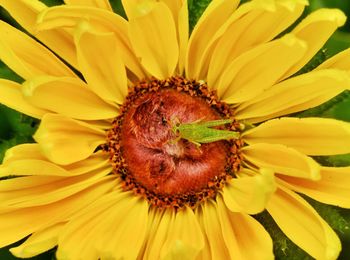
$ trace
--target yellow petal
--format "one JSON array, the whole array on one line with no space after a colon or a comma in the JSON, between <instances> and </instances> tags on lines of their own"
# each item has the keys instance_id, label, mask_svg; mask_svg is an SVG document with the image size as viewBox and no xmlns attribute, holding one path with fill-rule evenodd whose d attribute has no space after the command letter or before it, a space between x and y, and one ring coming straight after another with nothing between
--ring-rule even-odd
<instances>
[{"instance_id":1,"label":"yellow petal","mask_svg":"<svg viewBox=\"0 0 350 260\"><path fill-rule=\"evenodd\" d=\"M296 72L304 66L317 52L325 43L337 28L343 25L346 21L346 17L343 12L338 9L319 9L312 13L303 20L292 32L294 34L300 39L306 41L308 46L308 50L302 59L289 70L282 78L286 78Z\"/></svg>"},{"instance_id":2,"label":"yellow petal","mask_svg":"<svg viewBox=\"0 0 350 260\"><path fill-rule=\"evenodd\" d=\"M87 123L88 123L93 126L102 130L104 130L106 131L110 129L112 124L113 124L114 117L113 119L111 118L112 119L98 120L82 120Z\"/></svg>"},{"instance_id":3,"label":"yellow petal","mask_svg":"<svg viewBox=\"0 0 350 260\"><path fill-rule=\"evenodd\" d=\"M120 191L112 191L90 205L74 216L66 226L59 238L59 245L57 255L58 259L116 259L120 258L129 259L134 259L137 257L127 257L138 254L138 250L136 247L128 252L117 250L113 250L112 254L118 254L120 251L120 255L105 257L104 252L99 251L104 249L100 247L103 241L109 243L108 238L114 241L118 237L119 242L126 247L137 245L139 240L142 240L143 232L147 226L147 217L148 209L146 201L136 197L132 193ZM114 237L114 232L124 232L129 231L129 234L125 234L125 241L118 236ZM144 221L140 220L134 222L129 218L139 218L144 217ZM140 229L129 230L133 225L137 225ZM131 236L135 241L128 240L127 236ZM128 245L123 244L123 241L130 244ZM135 230L141 233L135 234ZM106 249L110 247L106 243Z\"/></svg>"},{"instance_id":4,"label":"yellow petal","mask_svg":"<svg viewBox=\"0 0 350 260\"><path fill-rule=\"evenodd\" d=\"M99 152L95 152L89 157L84 160L71 164L63 166L60 166L63 168L68 172L70 176L78 175L86 173L92 171L103 169L107 166L112 166L109 162L109 155L107 154L103 151L97 151Z\"/></svg>"},{"instance_id":5,"label":"yellow petal","mask_svg":"<svg viewBox=\"0 0 350 260\"><path fill-rule=\"evenodd\" d=\"M261 168L260 173L257 173L253 176L244 176L232 179L227 184L223 189L223 196L225 203L230 210L234 212L243 212L249 214L255 214L259 213L264 210L267 202L269 198L276 188L274 180L274 176L272 170L262 169Z\"/></svg>"},{"instance_id":6,"label":"yellow petal","mask_svg":"<svg viewBox=\"0 0 350 260\"><path fill-rule=\"evenodd\" d=\"M211 259L211 253L208 239L206 235L205 236L205 232L203 235L204 239L204 246L197 256L197 259ZM197 208L195 212L196 216L197 219L200 226L201 226L202 232L204 232L203 230L204 228L204 224L203 222L204 218L199 216L201 215L198 213L202 212Z\"/></svg>"},{"instance_id":7,"label":"yellow petal","mask_svg":"<svg viewBox=\"0 0 350 260\"><path fill-rule=\"evenodd\" d=\"M181 76L183 74L185 66L187 47L188 47L189 29L188 7L187 0L181 0L177 1L169 0L160 0L165 3L166 3L169 8L172 12L174 20L176 25L177 31L177 37L179 45L179 65L178 72Z\"/></svg>"},{"instance_id":8,"label":"yellow petal","mask_svg":"<svg viewBox=\"0 0 350 260\"><path fill-rule=\"evenodd\" d=\"M122 59L126 66L135 75L139 78L144 78L144 73L138 60L132 50L128 35L128 24L126 20L115 13L100 9L81 6L57 6L45 10L39 15L36 29L39 31L50 31L54 29L59 29L63 28L71 30L70 36L73 37L74 29L81 21L88 21L92 28L98 32L105 33L115 32L117 48L122 55Z\"/></svg>"},{"instance_id":9,"label":"yellow petal","mask_svg":"<svg viewBox=\"0 0 350 260\"><path fill-rule=\"evenodd\" d=\"M169 8L164 3L160 2L155 3L148 1L143 4L136 5L134 12L138 14L129 20L130 30L129 35L134 50L145 70L158 79L163 79L173 75L178 62L179 52L175 23Z\"/></svg>"},{"instance_id":10,"label":"yellow petal","mask_svg":"<svg viewBox=\"0 0 350 260\"><path fill-rule=\"evenodd\" d=\"M96 244L96 237L100 236L99 229L105 218L105 212L109 210L114 204L127 197L129 193L111 192L106 194L93 203L84 208L69 221L59 237L58 245L59 244L56 254L57 259L86 259L90 260L98 259L99 255L96 249L95 242Z\"/></svg>"},{"instance_id":11,"label":"yellow petal","mask_svg":"<svg viewBox=\"0 0 350 260\"><path fill-rule=\"evenodd\" d=\"M328 69L310 72L296 77L291 78L273 86L260 95L248 102L244 103L237 108L236 113L236 119L246 120L252 123L264 121L268 119L305 110L321 104L327 101L341 93L345 90L350 88L350 74L340 70Z\"/></svg>"},{"instance_id":12,"label":"yellow petal","mask_svg":"<svg viewBox=\"0 0 350 260\"><path fill-rule=\"evenodd\" d=\"M51 249L57 245L57 240L59 232L65 227L63 222L51 226L44 229L36 232L28 238L25 242L18 246L10 249L10 252L14 255L19 258L30 258L45 252Z\"/></svg>"},{"instance_id":13,"label":"yellow petal","mask_svg":"<svg viewBox=\"0 0 350 260\"><path fill-rule=\"evenodd\" d=\"M149 207L147 201L142 198L135 197L132 193L129 198L123 199L118 202L105 213L105 217L103 221L100 225L99 233L95 234L102 236L97 240L96 247L102 259L116 259L120 258L125 259L136 259L144 242L145 236L147 230L148 214L148 209Z\"/></svg>"},{"instance_id":14,"label":"yellow petal","mask_svg":"<svg viewBox=\"0 0 350 260\"><path fill-rule=\"evenodd\" d=\"M331 68L343 70L350 71L350 48L340 52L324 62L319 66L315 69L318 70L319 70Z\"/></svg>"},{"instance_id":15,"label":"yellow petal","mask_svg":"<svg viewBox=\"0 0 350 260\"><path fill-rule=\"evenodd\" d=\"M87 120L91 120L115 118L119 113L117 108L106 103L92 92L84 82L78 79L72 78L60 78L45 76L41 77L38 77L25 82L22 89L26 100L31 104L48 111L54 112L73 118Z\"/></svg>"},{"instance_id":16,"label":"yellow petal","mask_svg":"<svg viewBox=\"0 0 350 260\"><path fill-rule=\"evenodd\" d=\"M341 249L340 241L336 234L322 218L318 214L312 207L299 196L284 188L280 187L277 191L271 198L269 203L267 209L277 224L289 239L309 254L316 259L336 259Z\"/></svg>"},{"instance_id":17,"label":"yellow petal","mask_svg":"<svg viewBox=\"0 0 350 260\"><path fill-rule=\"evenodd\" d=\"M151 206L150 211L151 216L148 228L148 236L147 240L145 244L145 250L142 256L145 259L160 259L160 251L163 244L167 236L170 225L173 221L175 215L173 210L164 210L152 207Z\"/></svg>"},{"instance_id":18,"label":"yellow petal","mask_svg":"<svg viewBox=\"0 0 350 260\"><path fill-rule=\"evenodd\" d=\"M105 9L109 11L113 11L111 6L108 0L64 0L64 2L68 5L83 5L99 8Z\"/></svg>"},{"instance_id":19,"label":"yellow petal","mask_svg":"<svg viewBox=\"0 0 350 260\"><path fill-rule=\"evenodd\" d=\"M199 252L203 248L204 244L203 236L198 223L191 209L186 208L176 212L172 209L160 210L155 209L151 211L152 217L149 227L148 239L144 250L145 250L141 257L145 259L193 259Z\"/></svg>"},{"instance_id":20,"label":"yellow petal","mask_svg":"<svg viewBox=\"0 0 350 260\"><path fill-rule=\"evenodd\" d=\"M350 208L350 189L349 185L350 181L350 167L321 167L321 179L317 181L305 180L284 176L279 177L284 181L286 186L295 191L299 193L303 193L312 198L323 203L329 204L345 208Z\"/></svg>"},{"instance_id":21,"label":"yellow petal","mask_svg":"<svg viewBox=\"0 0 350 260\"><path fill-rule=\"evenodd\" d=\"M231 259L229 252L229 247L232 247L232 244L226 244L224 240L222 228L218 215L218 209L215 201L210 200L203 204L196 210L196 214L197 218L202 219L198 221L202 224L202 228L206 237L207 245L206 245L208 253L204 252L205 254L200 255L199 259ZM202 252L207 250L205 248ZM205 255L209 253L209 255Z\"/></svg>"},{"instance_id":22,"label":"yellow petal","mask_svg":"<svg viewBox=\"0 0 350 260\"><path fill-rule=\"evenodd\" d=\"M176 26L177 32L177 38L179 45L179 60L178 69L177 73L181 75L183 74L185 63L186 54L188 42L189 33L188 10L187 0L180 0L176 1L172 0L160 0L159 2L165 3L170 10L172 14ZM139 16L139 12L140 6L150 4L157 2L156 0L122 0L123 6L127 15L130 20L135 17Z\"/></svg>"},{"instance_id":23,"label":"yellow petal","mask_svg":"<svg viewBox=\"0 0 350 260\"><path fill-rule=\"evenodd\" d=\"M177 211L171 221L167 221L167 218L161 221L166 221L169 228L166 238L163 244L161 245L160 254L161 259L195 259L199 252L204 246L204 242L202 233L200 227L192 209L185 207L187 208Z\"/></svg>"},{"instance_id":24,"label":"yellow petal","mask_svg":"<svg viewBox=\"0 0 350 260\"><path fill-rule=\"evenodd\" d=\"M1 6L7 10L21 26L25 29L30 32L33 31L36 18L36 15L41 11L47 8L45 4L38 0L22 0L14 1L0 0L0 6Z\"/></svg>"},{"instance_id":25,"label":"yellow petal","mask_svg":"<svg viewBox=\"0 0 350 260\"><path fill-rule=\"evenodd\" d=\"M64 221L75 213L86 207L98 198L102 196L114 187L115 183L110 177L106 177L105 179L98 182L93 186L79 193L49 205L25 208L16 210L0 211L0 231L2 235L0 237L0 248L11 244L35 232L51 226L57 223Z\"/></svg>"},{"instance_id":26,"label":"yellow petal","mask_svg":"<svg viewBox=\"0 0 350 260\"><path fill-rule=\"evenodd\" d=\"M259 46L245 53L233 61L226 69L216 87L217 88L218 96L222 98L222 100L228 103L240 103L246 101L255 97L262 93L276 83L285 72L303 56L306 50L306 45L301 41L291 35L288 35L282 38Z\"/></svg>"},{"instance_id":27,"label":"yellow petal","mask_svg":"<svg viewBox=\"0 0 350 260\"><path fill-rule=\"evenodd\" d=\"M123 7L128 18L128 20L132 19L140 15L140 8L142 14L142 9L145 8L147 9L148 5L151 5L157 2L159 0L121 0Z\"/></svg>"},{"instance_id":28,"label":"yellow petal","mask_svg":"<svg viewBox=\"0 0 350 260\"><path fill-rule=\"evenodd\" d=\"M31 77L43 75L76 77L74 73L51 52L42 45L27 35L4 22L0 21L0 59L10 67L14 71L23 78L27 79Z\"/></svg>"},{"instance_id":29,"label":"yellow petal","mask_svg":"<svg viewBox=\"0 0 350 260\"><path fill-rule=\"evenodd\" d=\"M47 46L61 57L72 65L72 66L77 67L76 54L74 44L71 36L65 31L61 29L57 29L43 32L36 32L36 18L39 13L47 8L41 1L37 0L18 0L16 1L0 0L0 6L3 6L15 19L20 25L30 33L34 35Z\"/></svg>"},{"instance_id":30,"label":"yellow petal","mask_svg":"<svg viewBox=\"0 0 350 260\"><path fill-rule=\"evenodd\" d=\"M161 217L162 217L162 212L165 210L155 207L149 207L148 215L147 230L145 236L144 242L138 256L138 258L140 257L144 259L150 259L148 256L149 251L146 251L150 248L146 246L153 243L152 242L157 232L154 232L154 230L158 229Z\"/></svg>"},{"instance_id":31,"label":"yellow petal","mask_svg":"<svg viewBox=\"0 0 350 260\"><path fill-rule=\"evenodd\" d=\"M26 143L24 144L20 144L12 147L7 150L3 159L3 164L8 163L10 163L17 160L27 159L31 159L44 160L46 159L41 152L40 149L39 145L35 143Z\"/></svg>"},{"instance_id":32,"label":"yellow petal","mask_svg":"<svg viewBox=\"0 0 350 260\"><path fill-rule=\"evenodd\" d=\"M254 144L244 147L242 150L245 161L246 160L251 164L258 166L260 168L267 168L271 169L276 173L296 177L317 180L321 178L320 173L320 168L319 164L309 157L291 148L289 148L283 145L273 144L260 143L258 144Z\"/></svg>"},{"instance_id":33,"label":"yellow petal","mask_svg":"<svg viewBox=\"0 0 350 260\"><path fill-rule=\"evenodd\" d=\"M69 172L66 171L60 167L55 164L49 162L45 160L33 159L20 159L22 160L17 160L10 162L5 163L0 166L0 177L13 176L38 175L64 176L69 176Z\"/></svg>"},{"instance_id":34,"label":"yellow petal","mask_svg":"<svg viewBox=\"0 0 350 260\"><path fill-rule=\"evenodd\" d=\"M49 161L41 152L40 145L36 144L22 144L13 147L7 150L4 157L3 162L0 166L0 176L5 177L11 175L17 175L21 176L32 175L38 176L42 175L45 176L74 176L83 174L97 169L101 169L107 165L108 165L108 155L101 151L94 153L89 157L84 160L65 166L59 166Z\"/></svg>"},{"instance_id":35,"label":"yellow petal","mask_svg":"<svg viewBox=\"0 0 350 260\"><path fill-rule=\"evenodd\" d=\"M301 15L307 2L303 0L278 0L266 1L254 0L241 5L233 15L229 19L226 23L226 27L224 32L218 41L213 52L210 63L209 68L207 81L209 86L215 87L220 76L233 60L244 52L260 44L270 41L287 28Z\"/></svg>"},{"instance_id":36,"label":"yellow petal","mask_svg":"<svg viewBox=\"0 0 350 260\"><path fill-rule=\"evenodd\" d=\"M182 76L185 66L185 61L188 42L189 31L188 16L188 11L187 0L180 0L176 1L172 0L160 0L159 2L165 3L170 10L172 14L175 23L177 35L177 40L179 44L179 61L178 68L176 73ZM123 5L126 12L129 18L129 20L133 17L138 16L138 5L143 4L147 2L152 2L154 3L158 1L154 0L123 0Z\"/></svg>"},{"instance_id":37,"label":"yellow petal","mask_svg":"<svg viewBox=\"0 0 350 260\"><path fill-rule=\"evenodd\" d=\"M239 3L239 1L235 0L218 0L216 1L212 1L204 12L194 28L189 40L185 66L186 74L187 78L192 78L200 80L199 75L200 77L201 70L206 70L203 67L204 63L204 59L209 57L205 57L209 50L208 49L212 44L212 38L217 32L217 31L234 11Z\"/></svg>"},{"instance_id":38,"label":"yellow petal","mask_svg":"<svg viewBox=\"0 0 350 260\"><path fill-rule=\"evenodd\" d=\"M0 79L0 89L1 93L0 98L0 103L27 115L40 119L44 114L48 112L48 111L39 108L28 103L23 96L21 89L22 89L21 85L15 82L3 79Z\"/></svg>"},{"instance_id":39,"label":"yellow petal","mask_svg":"<svg viewBox=\"0 0 350 260\"><path fill-rule=\"evenodd\" d=\"M332 119L320 118L282 118L268 121L244 133L243 134L244 141L249 144L263 143L278 144L286 145L288 147L293 148L303 153L310 155L331 155L349 153L350 151L350 123L348 123Z\"/></svg>"},{"instance_id":40,"label":"yellow petal","mask_svg":"<svg viewBox=\"0 0 350 260\"><path fill-rule=\"evenodd\" d=\"M88 83L90 89L105 100L122 104L128 91L126 71L121 54L117 48L117 39L114 33L95 33L87 22L83 22L79 26L75 36L75 42L77 47L79 67L85 78Z\"/></svg>"},{"instance_id":41,"label":"yellow petal","mask_svg":"<svg viewBox=\"0 0 350 260\"><path fill-rule=\"evenodd\" d=\"M61 115L47 114L42 119L40 126L34 136L34 138L41 148L46 157L55 163L65 165L70 164L85 159L91 155L97 147L99 145L105 143L105 135L104 131L94 128L87 124Z\"/></svg>"},{"instance_id":42,"label":"yellow petal","mask_svg":"<svg viewBox=\"0 0 350 260\"><path fill-rule=\"evenodd\" d=\"M221 196L217 196L217 212L221 226L221 231L225 242L229 251L230 259L244 260L249 259L259 259L270 260L274 259L273 252L273 245L271 237L260 223L252 217L244 213L240 213L230 212L226 207Z\"/></svg>"},{"instance_id":43,"label":"yellow petal","mask_svg":"<svg viewBox=\"0 0 350 260\"><path fill-rule=\"evenodd\" d=\"M93 185L111 172L111 166L107 164L102 168L77 176L68 177L66 176L30 176L7 179L0 182L0 209L10 209L14 210L19 208L32 207L49 204L71 196Z\"/></svg>"}]
</instances>

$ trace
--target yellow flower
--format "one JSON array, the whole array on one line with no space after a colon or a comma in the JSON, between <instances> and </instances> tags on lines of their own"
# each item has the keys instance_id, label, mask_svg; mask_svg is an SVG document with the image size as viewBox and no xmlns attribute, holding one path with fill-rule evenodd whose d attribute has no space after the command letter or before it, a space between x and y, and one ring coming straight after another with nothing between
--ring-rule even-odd
<instances>
[{"instance_id":1,"label":"yellow flower","mask_svg":"<svg viewBox=\"0 0 350 260\"><path fill-rule=\"evenodd\" d=\"M124 0L123 5L128 17L128 21L113 13L108 0L92 1L66 0L66 5L49 8L37 0L0 0L0 4L39 42L4 22L0 22L0 58L26 81L22 84L0 79L0 103L41 120L40 126L34 137L36 143L19 145L8 150L0 171L0 234L0 248L30 236L25 242L10 251L18 257L31 257L57 246L57 259L273 259L271 238L261 225L249 215L259 213L266 208L283 232L296 244L316 259L336 259L341 249L339 240L335 233L310 205L295 192L303 193L324 203L350 208L350 167L332 168L319 166L310 156L350 153L350 124L332 119L280 117L319 105L350 87L350 50L343 51L307 74L291 77L309 61L338 27L344 24L346 18L339 10L321 9L308 16L288 34L279 37L303 12L307 0L255 0L239 6L237 0L212 0L189 38L187 0ZM168 128L174 124L194 122L203 119L209 120L232 118L231 130L241 132L238 140L213 142L199 146L182 139Z\"/></svg>"}]
</instances>

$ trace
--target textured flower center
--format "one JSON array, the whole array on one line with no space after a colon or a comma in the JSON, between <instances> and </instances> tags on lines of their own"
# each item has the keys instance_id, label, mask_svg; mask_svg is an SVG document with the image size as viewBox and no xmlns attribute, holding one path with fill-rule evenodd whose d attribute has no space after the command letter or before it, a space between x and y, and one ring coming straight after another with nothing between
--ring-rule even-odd
<instances>
[{"instance_id":1,"label":"textured flower center","mask_svg":"<svg viewBox=\"0 0 350 260\"><path fill-rule=\"evenodd\" d=\"M206 119L218 119L219 117L203 100L172 90L164 90L154 93L150 93L137 100L134 105L126 114L122 130L122 138L121 143L124 148L124 157L129 167L130 173L135 179L139 183L147 189L157 194L164 195L184 194L193 191L199 191L205 187L210 180L220 173L225 171L227 148L224 141L220 141L198 146L186 140L177 138L176 134L171 130L176 121L183 123Z\"/></svg>"},{"instance_id":2,"label":"textured flower center","mask_svg":"<svg viewBox=\"0 0 350 260\"><path fill-rule=\"evenodd\" d=\"M218 141L199 145L182 138L174 129L174 125L203 121L209 121L230 117L230 108L225 104L217 101L215 95L207 90L206 86L179 78L173 78L163 81L156 80L138 83L130 93L122 109L122 115L115 120L113 129L109 132L109 150L116 174L120 174L124 182L124 187L144 196L151 202L159 206L171 206L180 207L184 205L194 206L204 199L214 196L227 180L239 168L240 156L238 152L240 145L240 141ZM238 124L234 121L228 128L236 130Z\"/></svg>"}]
</instances>

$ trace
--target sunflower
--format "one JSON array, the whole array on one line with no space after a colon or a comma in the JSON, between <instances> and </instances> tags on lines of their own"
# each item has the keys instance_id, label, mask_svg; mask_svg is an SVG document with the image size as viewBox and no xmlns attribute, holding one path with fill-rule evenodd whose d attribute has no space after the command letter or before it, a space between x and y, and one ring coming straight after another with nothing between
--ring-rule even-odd
<instances>
[{"instance_id":1,"label":"sunflower","mask_svg":"<svg viewBox=\"0 0 350 260\"><path fill-rule=\"evenodd\" d=\"M335 30L346 22L343 13L335 9L320 9L304 19L288 33L281 36L301 15L307 2L303 0L254 0L240 5L238 0L215 0L210 3L189 36L187 0L122 0L128 19L113 13L108 0L92 1L65 0L65 5L49 8L37 0L0 0L1 4L35 39L5 23L0 21L0 58L25 81L21 84L2 79L0 102L16 110L42 120L34 138L36 143L18 145L8 150L0 169L0 248L28 237L24 242L10 251L18 257L32 257L57 246L57 259L273 259L272 240L261 224L251 216L266 209L284 233L297 245L316 259L336 259L341 249L340 241L332 229L298 193L302 193L321 202L350 208L350 167L331 168L321 166L309 156L350 153L350 124L332 119L283 117L322 104L350 87L350 50L345 50L306 74L294 76L320 49Z\"/></svg>"}]
</instances>

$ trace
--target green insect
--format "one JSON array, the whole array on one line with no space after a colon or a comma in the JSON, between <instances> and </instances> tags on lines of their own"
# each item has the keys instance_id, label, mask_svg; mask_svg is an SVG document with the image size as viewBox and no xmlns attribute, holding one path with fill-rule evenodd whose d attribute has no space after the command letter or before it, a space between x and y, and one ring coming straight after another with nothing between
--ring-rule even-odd
<instances>
[{"instance_id":1,"label":"green insect","mask_svg":"<svg viewBox=\"0 0 350 260\"><path fill-rule=\"evenodd\" d=\"M178 134L179 138L185 139L199 146L204 143L208 143L223 140L235 139L239 138L239 133L237 132L212 128L210 127L220 126L234 122L232 119L222 119L218 120L202 122L203 121L199 120L189 123L180 124L176 124L173 128L174 133Z\"/></svg>"}]
</instances>

